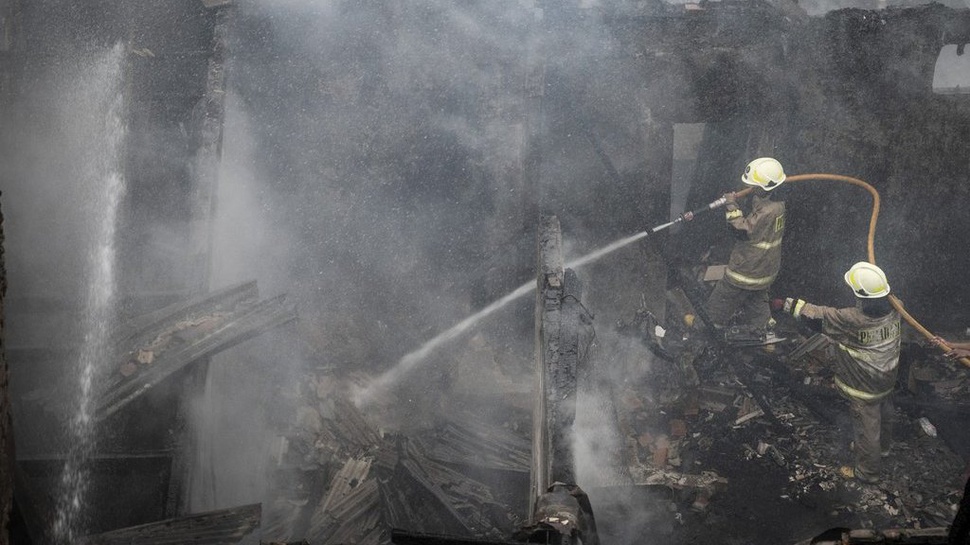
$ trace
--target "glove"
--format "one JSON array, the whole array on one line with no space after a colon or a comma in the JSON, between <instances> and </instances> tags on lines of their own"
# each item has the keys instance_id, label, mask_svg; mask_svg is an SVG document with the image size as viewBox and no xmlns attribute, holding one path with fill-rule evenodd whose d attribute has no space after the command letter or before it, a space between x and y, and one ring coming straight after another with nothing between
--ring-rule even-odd
<instances>
[{"instance_id":1,"label":"glove","mask_svg":"<svg viewBox=\"0 0 970 545\"><path fill-rule=\"evenodd\" d=\"M796 306L796 300L792 298L784 298L786 299L775 298L770 301L770 305L771 309L776 310L782 310L786 313L793 313Z\"/></svg>"},{"instance_id":2,"label":"glove","mask_svg":"<svg viewBox=\"0 0 970 545\"><path fill-rule=\"evenodd\" d=\"M725 200L726 204L735 204L736 206L736 196L734 192L730 192L723 195L723 196Z\"/></svg>"}]
</instances>

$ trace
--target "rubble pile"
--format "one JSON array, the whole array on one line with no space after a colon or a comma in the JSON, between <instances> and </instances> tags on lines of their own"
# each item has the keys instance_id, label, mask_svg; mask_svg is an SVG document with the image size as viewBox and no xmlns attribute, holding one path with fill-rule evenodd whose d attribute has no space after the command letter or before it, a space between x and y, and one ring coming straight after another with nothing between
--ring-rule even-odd
<instances>
[{"instance_id":1,"label":"rubble pile","mask_svg":"<svg viewBox=\"0 0 970 545\"><path fill-rule=\"evenodd\" d=\"M265 519L263 535L281 543L304 539L321 544L352 543L376 545L389 542L391 529L491 539L505 538L521 524L520 515L501 491L501 483L513 475L527 487L531 442L516 426L497 428L468 414L452 413L410 437L380 430L342 393L347 390L341 380L328 372L315 372L306 374L298 392L290 394L295 407L291 428L280 437L276 452L276 498Z\"/></svg>"},{"instance_id":2,"label":"rubble pile","mask_svg":"<svg viewBox=\"0 0 970 545\"><path fill-rule=\"evenodd\" d=\"M740 464L754 465L765 480L755 484L760 487L774 482L770 476L779 475L775 498L813 510L824 510L834 520L850 520L862 527L924 528L946 526L952 521L963 490L964 462L934 432L927 433L927 422L897 408L892 453L884 460L883 481L873 486L843 479L837 469L851 460L851 431L847 405L832 384L832 373L824 364L824 343L800 339L781 348L710 349L684 350L678 357L655 358L641 384L626 384L617 394L621 427L630 439L631 472L637 484L661 485L681 491L681 507L703 515L718 501L716 493L729 487L747 487L751 468L743 469ZM942 395L966 387L965 377L940 376L934 373L932 392ZM916 367L923 376L930 376L924 365Z\"/></svg>"},{"instance_id":3,"label":"rubble pile","mask_svg":"<svg viewBox=\"0 0 970 545\"><path fill-rule=\"evenodd\" d=\"M960 500L964 463L920 415L904 410L915 403L945 403L944 397L918 398L904 389L899 392L892 452L884 461L883 481L874 486L846 480L837 473L840 466L851 461L851 435L847 404L833 387L831 370L825 364L825 342L790 334L792 340L767 350L760 346L728 350L699 337L654 354L641 378L614 386L612 396L620 436L626 439L621 458L632 488L667 491L658 502L667 523L652 522L653 529L674 540L702 531L738 532L738 520L767 521L765 509L788 509L787 513L812 513L798 531L807 535L837 526L861 528L939 528L950 523ZM530 468L529 414L511 407L500 424L485 419L483 412L438 400L440 412L426 426L395 434L381 429L346 398L347 382L367 382L365 377L336 377L331 369L308 372L293 397L291 429L281 435L276 453L277 499L268 510L263 535L284 542L306 539L314 543L388 543L393 528L416 532L503 540L521 526ZM907 376L921 385L933 361L920 361ZM936 387L922 385L916 390L938 394ZM387 407L401 406L389 398Z\"/></svg>"},{"instance_id":4,"label":"rubble pile","mask_svg":"<svg viewBox=\"0 0 970 545\"><path fill-rule=\"evenodd\" d=\"M970 408L966 404L966 400L970 398L970 382L967 368L958 361L940 357L927 356L924 350L912 349L910 353L914 360L910 366L906 386L911 393L921 396L926 401L944 402L962 408Z\"/></svg>"}]
</instances>

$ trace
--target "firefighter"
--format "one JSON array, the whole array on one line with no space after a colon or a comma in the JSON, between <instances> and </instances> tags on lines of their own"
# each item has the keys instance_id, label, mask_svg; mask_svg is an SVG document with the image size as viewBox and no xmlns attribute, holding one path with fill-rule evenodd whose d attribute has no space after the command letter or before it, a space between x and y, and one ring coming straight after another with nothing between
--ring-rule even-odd
<instances>
[{"instance_id":1,"label":"firefighter","mask_svg":"<svg viewBox=\"0 0 970 545\"><path fill-rule=\"evenodd\" d=\"M772 308L786 311L816 330L825 334L835 342L836 349L832 350L836 386L849 401L853 425L854 465L842 466L839 471L844 478L870 483L876 482L879 474L881 458L889 455L892 438L892 395L897 377L900 349L900 315L889 302L890 287L885 274L878 266L865 262L854 264L843 277L856 296L856 306L839 309L811 304L799 299L772 299Z\"/></svg>"},{"instance_id":2,"label":"firefighter","mask_svg":"<svg viewBox=\"0 0 970 545\"><path fill-rule=\"evenodd\" d=\"M768 290L779 272L781 261L781 247L785 224L785 203L779 199L774 199L771 191L779 187L786 179L782 165L774 158L764 157L750 161L741 177L742 182L755 188L751 195L750 211L745 215L732 193L727 195L726 220L733 229L738 240L734 244L724 276L716 285L707 302L707 312L716 328L722 329L733 323L749 331L762 331L766 329L771 319Z\"/></svg>"}]
</instances>

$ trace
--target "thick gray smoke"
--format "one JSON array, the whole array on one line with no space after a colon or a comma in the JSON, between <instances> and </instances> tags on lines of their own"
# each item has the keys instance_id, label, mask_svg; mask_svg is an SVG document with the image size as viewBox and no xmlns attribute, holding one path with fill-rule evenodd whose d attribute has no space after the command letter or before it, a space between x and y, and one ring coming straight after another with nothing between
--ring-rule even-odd
<instances>
[{"instance_id":1,"label":"thick gray smoke","mask_svg":"<svg viewBox=\"0 0 970 545\"><path fill-rule=\"evenodd\" d=\"M192 503L196 511L259 500L266 484L259 457L268 458L274 430L266 424L272 406L282 403L283 394L268 383L306 380L303 369L334 369L378 374L481 307L532 276L532 256L517 264L515 252L507 252L508 262L498 262L490 255L510 243L532 248L534 234L520 204L526 197L520 173L527 121L520 98L531 66L534 34L528 27L542 14L528 2L463 5L440 2L374 3L316 2L263 2L239 4L233 41L222 166L215 228L212 285L216 287L255 278L264 297L287 292L299 305L301 320L290 337L269 336L256 341L264 348L233 351L214 359L206 399L197 402L201 468L193 480ZM400 399L435 399L439 383L424 375L406 382L410 391ZM497 335L530 339L529 320L514 328L505 317ZM454 346L444 346L444 353L431 355L438 368L454 365ZM498 267L513 272L488 291L482 287ZM527 357L532 347L522 343L507 358ZM529 305L521 303L506 313L530 315Z\"/></svg>"},{"instance_id":2,"label":"thick gray smoke","mask_svg":"<svg viewBox=\"0 0 970 545\"><path fill-rule=\"evenodd\" d=\"M644 51L615 37L600 18L606 8L635 13L645 2L506 0L462 2L443 0L237 0L231 38L223 154L214 223L211 288L256 279L263 298L285 293L299 305L300 321L212 359L206 396L193 400L198 456L189 494L191 510L200 511L262 500L267 490L269 446L289 422L284 409L293 384L309 380L305 373L326 370L359 377L365 385L383 375L390 390L400 385L398 425L414 425L440 407L441 392L463 379L453 371L474 342L480 361L497 365L523 383L531 379L533 302L527 295L465 328L465 319L535 278L535 223L540 211L561 217L568 262L669 219L671 209L669 172L651 163L662 126L677 115L648 109L653 98L687 92L678 77L643 74ZM99 136L77 120L91 109L66 99L84 74L64 67L78 64L77 41L97 41L103 28L74 29L84 38L51 31L50 67L29 70L20 97L4 112L0 146L11 294L80 301L89 281L84 275L92 226L83 184L72 183ZM582 400L577 436L580 485L614 483L616 466L602 463L624 445L608 427L610 395L648 369L650 356L641 344L612 334L613 325L643 307L662 317L662 305L630 294L663 292L667 272L651 240L641 241L581 269L600 338L597 360L607 371ZM153 261L161 278L178 277L186 234L180 218L165 217L172 210L182 213L188 197L142 187L141 200L131 208L154 214L127 219L148 231L144 255L128 255L129 264ZM19 346L77 345L77 315L65 312L46 323L7 322L8 342ZM743 145L722 146L695 125L686 138L698 146L674 170L698 183L681 185L675 212L688 205L688 192L712 179L683 170L690 162L731 163ZM175 146L191 143L183 125L149 131L145 146L166 174L189 170ZM873 8L896 2L816 0L800 4L812 15L848 5ZM844 224L817 225L819 238L843 241ZM123 14L100 14L105 23L153 6L127 2ZM164 292L173 286L151 284L149 265L134 285ZM851 121L853 104L825 104L818 104ZM839 280L843 265L823 263L815 272ZM414 372L387 375L403 359ZM440 343L428 342L455 327L462 326ZM51 1L37 18L58 14ZM764 60L739 60L739 72ZM713 81L712 92L732 91ZM21 377L27 385L47 378ZM153 9L174 12L169 3Z\"/></svg>"},{"instance_id":3,"label":"thick gray smoke","mask_svg":"<svg viewBox=\"0 0 970 545\"><path fill-rule=\"evenodd\" d=\"M227 167L254 182L249 204L258 208L239 219L264 219L273 234L261 233L249 249L278 269L268 281L284 287L301 300L314 302L301 309L303 322L310 331L328 332L317 341L328 359L378 367L416 347L433 333L444 329L473 308L473 285L481 281L489 237L518 238L517 225L502 225L506 218L496 216L508 209L517 189L501 171L518 159L522 129L500 117L498 110L513 103L522 82L503 80L516 72L529 46L524 33L516 31L530 11L510 9L508 3L463 8L436 2L354 5L335 2L240 5L239 41L235 44L231 77L251 126L252 163ZM335 335L344 336L346 343L330 343Z\"/></svg>"}]
</instances>

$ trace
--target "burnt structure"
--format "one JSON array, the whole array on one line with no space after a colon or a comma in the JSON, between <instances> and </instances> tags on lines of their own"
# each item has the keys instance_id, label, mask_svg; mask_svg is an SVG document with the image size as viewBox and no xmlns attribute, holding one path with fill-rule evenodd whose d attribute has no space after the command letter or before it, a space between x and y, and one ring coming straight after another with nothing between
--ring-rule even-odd
<instances>
[{"instance_id":1,"label":"burnt structure","mask_svg":"<svg viewBox=\"0 0 970 545\"><path fill-rule=\"evenodd\" d=\"M542 217L537 236L536 345L535 407L533 411L532 458L529 524L519 532L523 541L553 543L599 543L593 512L586 494L576 485L573 428L576 417L578 390L583 382L580 377L589 376L589 350L593 340L592 317L582 304L582 286L574 271L564 268L561 247L562 235L557 217Z\"/></svg>"},{"instance_id":2,"label":"burnt structure","mask_svg":"<svg viewBox=\"0 0 970 545\"><path fill-rule=\"evenodd\" d=\"M415 34L439 51L460 42L466 28L432 8L424 12L399 3L339 2L333 17L345 25L326 54L313 56L274 33L268 16L233 21L231 2L22 2L0 0L0 106L13 109L41 86L35 80L88 47L124 42L128 135L124 159L128 188L121 218L121 314L131 318L206 294L210 277L213 220L231 39L239 36L238 61L250 70L237 89L253 115L256 146L266 158L266 186L310 202L301 250L318 256L293 260L319 331L340 330L345 343L320 342L343 365L385 361L437 325L433 311L406 313L400 309L423 307L421 288L449 285L479 307L534 274L533 233L539 210L556 212L579 252L667 220L674 179L677 125L704 123L697 151L690 159L688 210L737 187L736 174L753 155L776 155L791 173L832 172L859 176L882 190L884 208L876 253L911 312L931 324L966 318L968 294L959 290L970 256L949 250L962 247L970 150L970 109L966 95L934 95L931 84L934 63L942 45L970 42L970 14L938 4L876 11L847 9L812 18L788 1L656 2L491 2L517 14L506 45L487 40L462 45L459 68L474 65L481 77L412 71L406 59L385 52L397 36ZM348 463L346 472L369 484L313 498L289 520L272 520L281 535L345 536L362 527L371 541L383 540L382 530L416 517L413 498L433 498L438 510L418 529L431 532L435 521L457 531L502 534L499 522L469 528L460 497L445 493L461 476L435 464L456 462L471 439L452 430L422 441L383 442L364 434L379 455L373 465ZM179 397L200 392L205 380L207 350L177 358L168 381L137 399L127 396L149 382L120 382L105 411L130 412L128 431L151 411L156 427L124 435L123 452L104 452L95 463L95 476L108 489L129 473L143 489L111 500L131 508L92 532L184 515L185 453L193 451ZM867 201L846 189L808 183L792 189L785 267L775 289L794 295L809 288L821 298L836 294L843 265L862 259ZM19 344L7 347L19 400L36 400L35 391L54 381L77 352L70 325L82 311L73 293L21 267L7 310ZM590 265L590 295L583 300L607 323L630 316L641 304L664 317L666 261L697 260L724 234L715 213L670 237L627 248L613 262ZM572 481L565 431L573 420L572 393L565 381L545 395L566 394L549 415L553 423L547 459L529 500L557 480ZM20 490L48 494L62 459L30 443L34 428L25 433ZM543 335L553 338L571 300L566 272L549 271L542 283ZM392 253L394 230L416 239L419 229L393 213L446 222L448 231L413 252ZM398 309L400 330L374 328L365 312L375 304ZM341 292L316 289L318 269L330 276L367 277ZM570 379L577 371L569 351L542 354ZM435 125L436 116L467 122L475 138ZM523 475L521 444L507 440L515 460L500 470ZM412 496L382 487L374 473L418 489ZM374 243L394 259L391 267L365 254ZM346 246L316 245L325 230L347 240ZM367 507L388 506L387 522L368 519ZM474 484L477 506L493 506L494 498ZM31 507L50 502L24 500L19 516L31 520ZM354 112L376 111L361 124ZM284 307L268 321L291 317ZM468 9L494 15L484 3ZM371 221L382 237L368 237ZM27 417L20 430L42 421ZM488 210L487 220L466 211ZM305 180L288 178L304 168Z\"/></svg>"}]
</instances>

